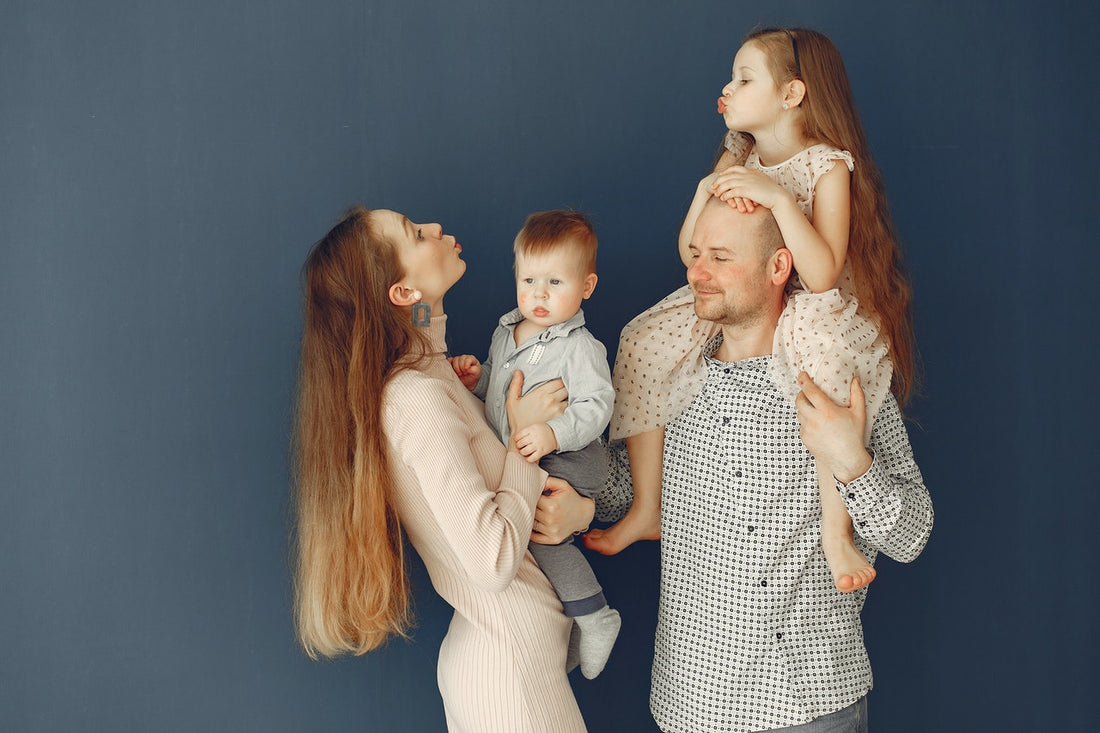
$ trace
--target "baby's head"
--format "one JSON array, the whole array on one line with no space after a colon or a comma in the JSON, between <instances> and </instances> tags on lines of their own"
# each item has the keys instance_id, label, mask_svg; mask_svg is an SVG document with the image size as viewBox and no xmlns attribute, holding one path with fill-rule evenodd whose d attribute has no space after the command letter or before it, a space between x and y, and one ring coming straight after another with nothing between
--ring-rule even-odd
<instances>
[{"instance_id":1,"label":"baby's head","mask_svg":"<svg viewBox=\"0 0 1100 733\"><path fill-rule=\"evenodd\" d=\"M518 306L524 318L544 328L568 321L579 311L582 302L591 295L597 282L596 267L597 238L591 225L583 215L574 211L556 210L531 214L516 237L514 247Z\"/></svg>"}]
</instances>

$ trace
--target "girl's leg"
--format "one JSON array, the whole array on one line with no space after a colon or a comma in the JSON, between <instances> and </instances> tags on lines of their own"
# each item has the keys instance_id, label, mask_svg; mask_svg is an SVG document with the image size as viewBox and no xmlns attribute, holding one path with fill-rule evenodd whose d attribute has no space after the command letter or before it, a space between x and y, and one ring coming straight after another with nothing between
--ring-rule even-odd
<instances>
[{"instance_id":1,"label":"girl's leg","mask_svg":"<svg viewBox=\"0 0 1100 733\"><path fill-rule=\"evenodd\" d=\"M866 586L875 578L876 572L859 549L854 545L853 528L851 518L843 501L834 484L831 470L820 461L816 461L822 515L821 530L823 551L828 565L833 575L836 588L842 592L850 592Z\"/></svg>"},{"instance_id":2,"label":"girl's leg","mask_svg":"<svg viewBox=\"0 0 1100 733\"><path fill-rule=\"evenodd\" d=\"M594 529L585 536L585 544L589 548L606 555L616 554L637 540L655 540L660 538L660 513L664 428L655 429L626 438L633 489L633 502L626 515L618 522L606 529Z\"/></svg>"}]
</instances>

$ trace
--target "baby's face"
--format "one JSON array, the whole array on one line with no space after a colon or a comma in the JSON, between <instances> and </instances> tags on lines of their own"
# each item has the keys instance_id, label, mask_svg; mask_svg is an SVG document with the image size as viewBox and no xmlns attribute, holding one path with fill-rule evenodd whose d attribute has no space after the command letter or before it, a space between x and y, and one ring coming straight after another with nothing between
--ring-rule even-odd
<instances>
[{"instance_id":1,"label":"baby's face","mask_svg":"<svg viewBox=\"0 0 1100 733\"><path fill-rule=\"evenodd\" d=\"M544 329L571 319L580 308L582 301L590 296L595 286L597 276L593 273L585 273L577 255L572 247L560 247L547 253L536 255L517 255L516 266L517 304L524 318Z\"/></svg>"}]
</instances>

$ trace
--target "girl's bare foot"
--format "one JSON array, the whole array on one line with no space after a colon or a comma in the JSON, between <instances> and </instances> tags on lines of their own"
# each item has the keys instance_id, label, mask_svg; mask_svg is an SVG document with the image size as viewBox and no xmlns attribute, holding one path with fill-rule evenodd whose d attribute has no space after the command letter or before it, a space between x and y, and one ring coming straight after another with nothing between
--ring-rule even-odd
<instances>
[{"instance_id":1,"label":"girl's bare foot","mask_svg":"<svg viewBox=\"0 0 1100 733\"><path fill-rule=\"evenodd\" d=\"M867 586L875 579L876 572L854 542L852 520L843 501L835 487L831 470L820 461L815 461L822 513L821 527L822 549L828 566L833 575L835 586L839 592L848 593Z\"/></svg>"},{"instance_id":2,"label":"girl's bare foot","mask_svg":"<svg viewBox=\"0 0 1100 733\"><path fill-rule=\"evenodd\" d=\"M602 554L609 555L617 554L631 544L639 540L660 540L660 521L659 512L645 512L632 506L625 516L618 522L606 529L593 529L583 537L587 547Z\"/></svg>"},{"instance_id":3,"label":"girl's bare foot","mask_svg":"<svg viewBox=\"0 0 1100 733\"><path fill-rule=\"evenodd\" d=\"M851 536L837 535L829 536L823 533L822 546L829 567L833 575L835 584L838 591L846 593L865 587L871 583L877 575L875 570L856 546Z\"/></svg>"}]
</instances>

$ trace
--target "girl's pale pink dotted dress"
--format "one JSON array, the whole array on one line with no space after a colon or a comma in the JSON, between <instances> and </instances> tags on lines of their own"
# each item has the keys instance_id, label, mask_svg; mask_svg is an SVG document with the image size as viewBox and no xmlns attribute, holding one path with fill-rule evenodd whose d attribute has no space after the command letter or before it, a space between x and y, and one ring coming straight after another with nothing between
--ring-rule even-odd
<instances>
[{"instance_id":1,"label":"girl's pale pink dotted dress","mask_svg":"<svg viewBox=\"0 0 1100 733\"><path fill-rule=\"evenodd\" d=\"M820 388L841 404L847 404L851 377L859 375L866 399L868 417L875 415L889 390L892 373L887 346L873 320L859 310L852 286L850 267L847 262L837 287L819 294L805 291L795 276L792 281L787 303L776 330L770 375L780 392L792 400L798 395L797 375L805 370ZM702 352L704 344L719 332L719 325L696 318L692 290L685 285L633 319L622 331L613 374L616 396L615 410L610 427L612 441L661 427L685 408L700 390L705 374ZM854 164L851 154L824 144L813 145L776 166L762 166L748 137L730 132L724 144L739 160L747 155L744 166L763 172L780 186L793 193L802 212L812 221L814 189L819 178L841 160L852 171ZM868 419L868 436L872 420Z\"/></svg>"}]
</instances>

